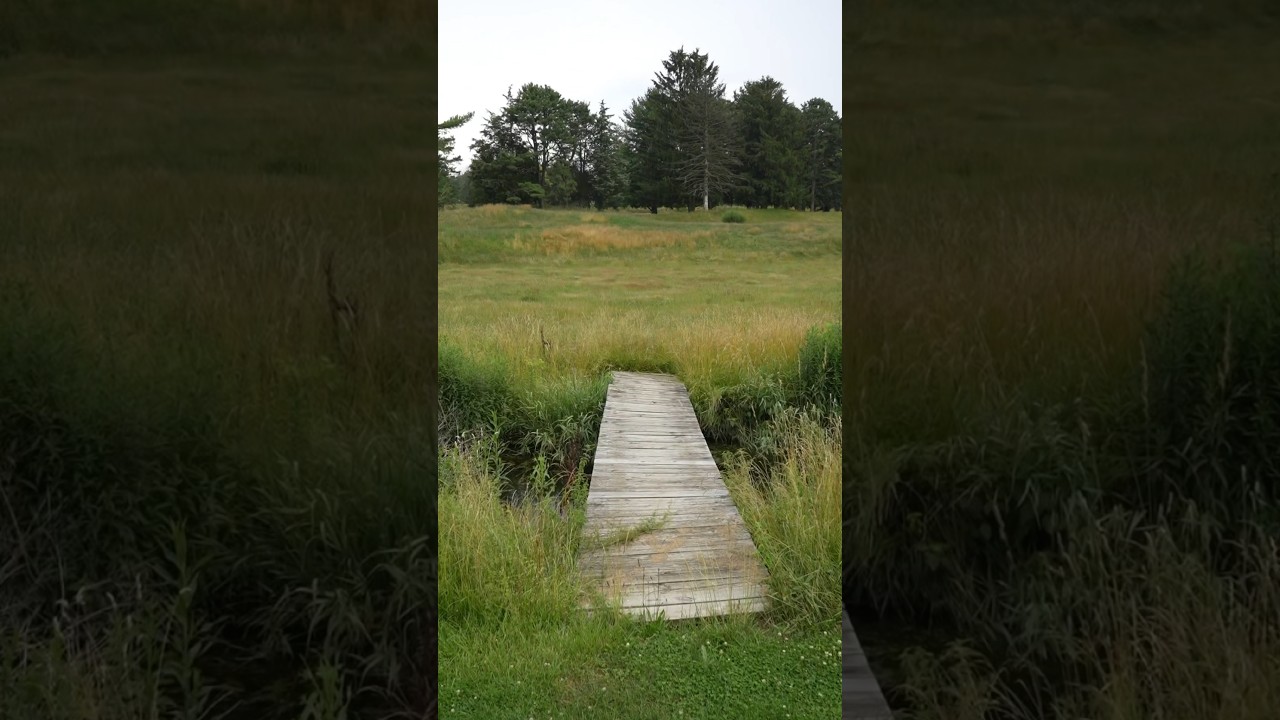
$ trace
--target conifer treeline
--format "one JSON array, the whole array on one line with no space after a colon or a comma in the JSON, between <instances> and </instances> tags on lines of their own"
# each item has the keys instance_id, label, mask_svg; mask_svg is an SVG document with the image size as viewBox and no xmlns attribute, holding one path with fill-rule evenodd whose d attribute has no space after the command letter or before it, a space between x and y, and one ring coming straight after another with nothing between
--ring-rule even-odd
<instances>
[{"instance_id":1,"label":"conifer treeline","mask_svg":"<svg viewBox=\"0 0 1280 720\"><path fill-rule=\"evenodd\" d=\"M768 76L745 84L728 98L716 64L704 53L673 50L645 94L631 103L618 122L602 101L594 111L588 103L566 98L551 87L529 83L505 96L505 105L499 112L489 112L479 138L472 145L474 157L466 174L456 176L451 137L440 137L441 203L462 201L469 204L512 203L605 207L692 208L724 204L828 210L841 208L841 117L828 101L815 97L796 108L779 82Z\"/></svg>"}]
</instances>

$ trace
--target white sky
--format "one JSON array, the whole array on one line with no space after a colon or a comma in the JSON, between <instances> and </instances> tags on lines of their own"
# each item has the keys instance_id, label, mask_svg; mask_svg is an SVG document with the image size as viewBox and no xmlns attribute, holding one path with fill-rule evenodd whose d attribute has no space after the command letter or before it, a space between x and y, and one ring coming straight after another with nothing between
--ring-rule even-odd
<instances>
[{"instance_id":1,"label":"white sky","mask_svg":"<svg viewBox=\"0 0 1280 720\"><path fill-rule=\"evenodd\" d=\"M437 120L474 111L472 121L454 131L456 153L464 158L457 168L464 171L472 156L470 145L478 136L489 111L500 111L509 85L515 92L527 81L550 86L570 99L588 102L594 113L602 99L618 123L624 110L647 89L670 52L682 46L688 51L698 49L718 65L728 98L746 82L768 75L781 82L789 100L797 106L816 96L827 100L841 113L841 1L817 0L721 2L657 1L592 2L568 0L538 3L503 0L441 0L438 5L439 74Z\"/></svg>"}]
</instances>

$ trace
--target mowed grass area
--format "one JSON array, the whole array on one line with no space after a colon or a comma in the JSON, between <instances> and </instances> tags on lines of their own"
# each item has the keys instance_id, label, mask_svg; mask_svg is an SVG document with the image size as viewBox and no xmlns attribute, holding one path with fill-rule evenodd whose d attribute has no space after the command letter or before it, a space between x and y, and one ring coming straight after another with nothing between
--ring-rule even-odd
<instances>
[{"instance_id":1,"label":"mowed grass area","mask_svg":"<svg viewBox=\"0 0 1280 720\"><path fill-rule=\"evenodd\" d=\"M493 206L445 209L440 213L440 324L442 397L440 639L442 712L444 717L774 718L835 716L839 706L839 386L840 215L744 210L745 224L721 223L721 212L598 212ZM772 607L766 615L647 624L609 613L587 617L577 606L586 589L575 570L587 487L586 479L611 369L671 372L684 382L771 577Z\"/></svg>"},{"instance_id":2,"label":"mowed grass area","mask_svg":"<svg viewBox=\"0 0 1280 720\"><path fill-rule=\"evenodd\" d=\"M430 205L434 152L426 130L435 120L422 69L409 62L298 58L291 60L221 56L67 59L18 55L0 68L0 252L0 586L0 716L53 718L230 717L421 717L432 662L436 478L429 379L434 348ZM330 258L334 291L358 307L357 317L331 311L325 265Z\"/></svg>"},{"instance_id":3,"label":"mowed grass area","mask_svg":"<svg viewBox=\"0 0 1280 720\"><path fill-rule=\"evenodd\" d=\"M847 352L845 596L874 667L903 716L917 718L1268 718L1280 713L1273 679L1280 670L1280 598L1277 594L1280 391L1280 221L1279 46L1269 37L1240 28L1179 33L1062 19L1082 5L1061 2L1060 14L954 8L933 26L944 49L907 30L928 27L924 12L882 23L853 50L845 73L860 90L853 98L853 247L845 319Z\"/></svg>"}]
</instances>

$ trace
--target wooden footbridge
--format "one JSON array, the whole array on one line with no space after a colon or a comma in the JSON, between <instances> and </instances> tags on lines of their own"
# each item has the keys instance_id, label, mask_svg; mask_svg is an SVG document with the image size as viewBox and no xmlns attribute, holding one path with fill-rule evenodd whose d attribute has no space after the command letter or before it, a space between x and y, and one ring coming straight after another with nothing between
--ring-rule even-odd
<instances>
[{"instance_id":1,"label":"wooden footbridge","mask_svg":"<svg viewBox=\"0 0 1280 720\"><path fill-rule=\"evenodd\" d=\"M614 371L600 430L588 498L584 538L606 542L582 553L578 568L599 588L605 600L619 603L623 612L640 616L664 615L668 620L764 610L767 573L706 443L684 386L674 376ZM640 534L627 539L627 531Z\"/></svg>"},{"instance_id":2,"label":"wooden footbridge","mask_svg":"<svg viewBox=\"0 0 1280 720\"><path fill-rule=\"evenodd\" d=\"M842 700L844 720L892 720L892 716L878 683L873 675L846 610L843 615L842 646L843 653L842 672L843 695Z\"/></svg>"},{"instance_id":3,"label":"wooden footbridge","mask_svg":"<svg viewBox=\"0 0 1280 720\"><path fill-rule=\"evenodd\" d=\"M579 559L579 570L592 581L606 602L616 603L628 614L644 617L689 618L762 611L766 605L766 571L704 439L684 386L670 375L614 371L600 429L587 503L584 550ZM843 618L843 703L845 720L893 720L858 642L846 612ZM583 602L590 611L594 597Z\"/></svg>"}]
</instances>

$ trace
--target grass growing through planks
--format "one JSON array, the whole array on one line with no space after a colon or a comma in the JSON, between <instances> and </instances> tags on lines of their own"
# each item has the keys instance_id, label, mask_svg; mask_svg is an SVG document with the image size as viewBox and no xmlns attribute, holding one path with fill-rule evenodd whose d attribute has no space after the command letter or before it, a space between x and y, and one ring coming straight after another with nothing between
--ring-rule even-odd
<instances>
[{"instance_id":1,"label":"grass growing through planks","mask_svg":"<svg viewBox=\"0 0 1280 720\"><path fill-rule=\"evenodd\" d=\"M1108 15L1084 26L1053 22L1043 13L1002 19L1017 33L992 33L1002 14L948 24L952 50L901 64L901 51L865 38L854 73L861 84L856 193L861 199L850 292L847 445L845 596L863 616L858 632L900 711L916 718L1267 718L1280 712L1269 682L1280 657L1280 599L1275 594L1279 415L1277 213L1270 176L1280 165L1274 71L1219 82L1226 67L1273 67L1274 42L1236 27L1202 26L1181 37L1151 26L1145 38ZM903 26L879 28L891 36L924 18L904 16ZM1188 110L1212 103L1211 115Z\"/></svg>"},{"instance_id":2,"label":"grass growing through planks","mask_svg":"<svg viewBox=\"0 0 1280 720\"><path fill-rule=\"evenodd\" d=\"M579 551L597 550L629 543L646 534L651 533L664 527L669 518L669 514L662 517L653 517L647 518L641 522L623 529L588 538L579 544Z\"/></svg>"},{"instance_id":3,"label":"grass growing through planks","mask_svg":"<svg viewBox=\"0 0 1280 720\"><path fill-rule=\"evenodd\" d=\"M441 692L444 717L811 717L835 714L839 705L838 464L839 332L825 327L839 317L839 216L746 210L746 223L725 226L717 213L598 213L492 206L448 209L440 215L441 423ZM772 574L775 605L765 616L647 624L612 613L582 613L578 605L590 593L576 575L574 558L586 547L627 541L659 527L661 517L601 538L583 537L587 464L592 456L611 368L674 373L687 385L701 424L712 442L737 449L726 465L733 493Z\"/></svg>"}]
</instances>

